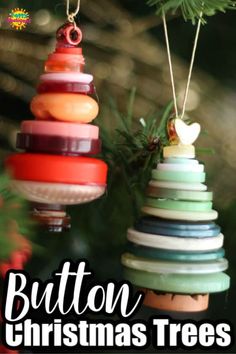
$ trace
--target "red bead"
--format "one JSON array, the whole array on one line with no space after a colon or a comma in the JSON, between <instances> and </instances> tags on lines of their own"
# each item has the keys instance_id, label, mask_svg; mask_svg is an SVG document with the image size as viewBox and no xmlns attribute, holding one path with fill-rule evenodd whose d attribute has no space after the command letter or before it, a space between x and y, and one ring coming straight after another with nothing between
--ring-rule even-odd
<instances>
[{"instance_id":1,"label":"red bead","mask_svg":"<svg viewBox=\"0 0 236 354\"><path fill-rule=\"evenodd\" d=\"M67 23L65 24L57 30L57 47L60 47L68 45L71 46L76 46L81 42L82 38L82 33L80 29L78 27L71 23Z\"/></svg>"}]
</instances>

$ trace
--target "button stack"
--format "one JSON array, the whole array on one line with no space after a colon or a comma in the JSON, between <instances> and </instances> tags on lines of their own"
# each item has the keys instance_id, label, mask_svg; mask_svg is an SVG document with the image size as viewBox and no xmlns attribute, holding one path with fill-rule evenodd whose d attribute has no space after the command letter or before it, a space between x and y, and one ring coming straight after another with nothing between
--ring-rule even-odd
<instances>
[{"instance_id":1,"label":"button stack","mask_svg":"<svg viewBox=\"0 0 236 354\"><path fill-rule=\"evenodd\" d=\"M37 90L38 94L33 99L31 103L31 110L36 119L32 121L22 121L21 130L17 137L17 147L27 152L19 154L14 154L7 159L6 164L13 177L12 186L27 199L33 203L33 214L39 221L48 226L51 230L60 231L70 226L70 219L64 210L65 205L85 203L100 197L106 190L107 165L102 161L89 156L99 154L101 149L101 142L99 138L99 128L91 124L98 114L99 109L92 75L83 73L83 68L85 63L82 51L78 46L82 39L82 34L79 28L73 24L67 23L57 30L57 45L54 53L50 54L45 64L45 73L41 76Z\"/></svg>"},{"instance_id":2,"label":"button stack","mask_svg":"<svg viewBox=\"0 0 236 354\"><path fill-rule=\"evenodd\" d=\"M135 227L128 230L128 241L127 252L122 257L122 262L124 266L125 278L145 292L144 305L158 309L169 311L188 312L204 311L208 308L209 294L224 291L229 288L230 279L223 271L228 268L228 261L224 258L223 239L220 228L213 220L217 219L218 214L212 207L212 192L207 191L207 187L204 183L205 179L204 165L195 159L195 149L192 144L196 139L200 131L200 126L196 123L189 126L179 119L174 119L169 124L169 134L172 145L165 147L163 152L164 162L158 164L156 169L152 171L152 179L149 184L145 204L142 210L145 215L135 225Z\"/></svg>"}]
</instances>

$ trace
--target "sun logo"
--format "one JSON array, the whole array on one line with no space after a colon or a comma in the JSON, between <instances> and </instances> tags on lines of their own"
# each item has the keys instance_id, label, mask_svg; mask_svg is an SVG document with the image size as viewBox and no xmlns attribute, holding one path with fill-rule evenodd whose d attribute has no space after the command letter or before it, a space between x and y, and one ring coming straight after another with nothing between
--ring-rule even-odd
<instances>
[{"instance_id":1,"label":"sun logo","mask_svg":"<svg viewBox=\"0 0 236 354\"><path fill-rule=\"evenodd\" d=\"M31 22L31 20L29 14L25 9L16 8L10 11L7 21L13 29L20 30L26 28L27 24Z\"/></svg>"}]
</instances>

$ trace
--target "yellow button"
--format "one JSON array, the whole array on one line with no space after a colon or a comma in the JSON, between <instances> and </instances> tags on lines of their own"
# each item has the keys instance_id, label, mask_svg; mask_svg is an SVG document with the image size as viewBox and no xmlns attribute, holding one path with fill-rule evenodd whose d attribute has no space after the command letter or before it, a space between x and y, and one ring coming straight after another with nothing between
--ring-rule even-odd
<instances>
[{"instance_id":1,"label":"yellow button","mask_svg":"<svg viewBox=\"0 0 236 354\"><path fill-rule=\"evenodd\" d=\"M164 147L163 152L164 158L194 158L195 156L195 147L192 145L174 145L170 146Z\"/></svg>"}]
</instances>

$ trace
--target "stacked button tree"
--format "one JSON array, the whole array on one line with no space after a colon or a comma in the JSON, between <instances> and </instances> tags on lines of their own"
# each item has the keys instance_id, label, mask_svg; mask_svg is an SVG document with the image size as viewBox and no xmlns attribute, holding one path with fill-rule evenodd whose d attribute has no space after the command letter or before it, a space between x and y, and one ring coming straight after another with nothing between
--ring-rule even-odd
<instances>
[{"instance_id":1,"label":"stacked button tree","mask_svg":"<svg viewBox=\"0 0 236 354\"><path fill-rule=\"evenodd\" d=\"M228 261L224 258L223 239L220 227L213 221L217 219L218 213L212 209L212 192L208 191L205 182L204 166L195 157L195 149L193 145L200 131L199 124L186 125L180 118L169 121L168 127L171 145L164 148L163 153L164 161L158 164L156 169L152 170L152 178L147 189L145 204L142 209L144 216L136 223L134 227L128 230L128 241L127 252L122 257L122 262L124 266L125 278L145 292L144 305L168 311L191 312L202 311L208 309L209 294L224 291L229 288L229 277L224 272L228 266Z\"/></svg>"},{"instance_id":2,"label":"stacked button tree","mask_svg":"<svg viewBox=\"0 0 236 354\"><path fill-rule=\"evenodd\" d=\"M82 54L82 50L79 46L83 35L80 30L75 24L67 23L57 30L57 42L55 51L50 55L45 63L45 72L41 76L36 95L31 102L31 110L35 117L34 121L23 121L17 139L17 147L27 152L11 155L6 163L13 177L13 187L32 203L32 209L35 217L54 231L59 231L69 227L70 221L64 209L65 205L78 204L91 201L101 196L104 192L106 187L107 165L100 160L90 156L100 154L101 144L99 137L99 128L91 123L98 114L99 109L92 75L83 72L85 62Z\"/></svg>"}]
</instances>

